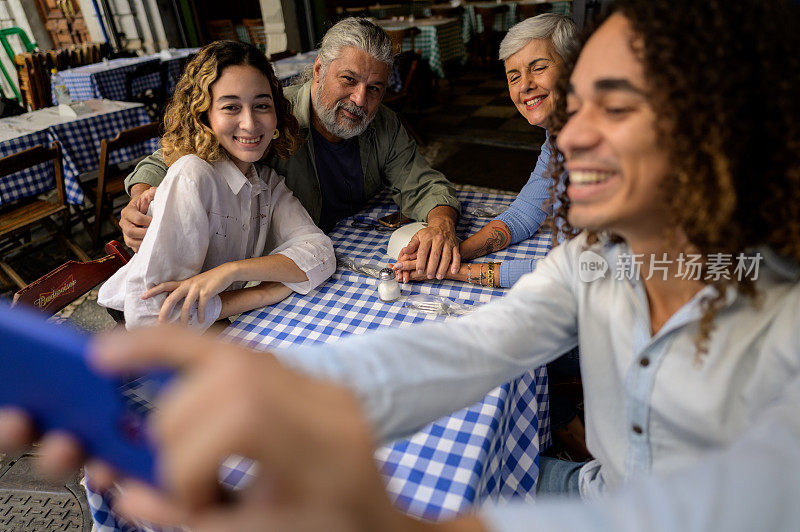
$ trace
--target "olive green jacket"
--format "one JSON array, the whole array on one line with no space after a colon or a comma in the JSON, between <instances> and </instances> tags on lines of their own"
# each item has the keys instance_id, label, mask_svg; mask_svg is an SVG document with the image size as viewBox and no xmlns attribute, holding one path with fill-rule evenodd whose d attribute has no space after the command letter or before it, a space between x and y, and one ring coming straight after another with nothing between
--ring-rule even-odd
<instances>
[{"instance_id":1,"label":"olive green jacket","mask_svg":"<svg viewBox=\"0 0 800 532\"><path fill-rule=\"evenodd\" d=\"M460 204L455 195L453 186L442 173L431 168L419 152L415 143L409 136L395 113L383 105L379 105L376 115L364 133L359 136L359 145L366 197L371 198L386 187L392 191L394 201L401 206L405 215L424 222L430 210L439 205L446 205L460 211ZM285 95L293 105L293 111L300 125L300 135L304 142L299 150L286 161L274 156L268 163L280 175L284 176L286 184L310 214L315 223L319 222L322 209L322 197L315 164L313 141L310 131L311 123L311 82L285 88ZM165 176L167 169L159 150L139 163L125 181L126 191L133 185L141 182L157 187Z\"/></svg>"}]
</instances>

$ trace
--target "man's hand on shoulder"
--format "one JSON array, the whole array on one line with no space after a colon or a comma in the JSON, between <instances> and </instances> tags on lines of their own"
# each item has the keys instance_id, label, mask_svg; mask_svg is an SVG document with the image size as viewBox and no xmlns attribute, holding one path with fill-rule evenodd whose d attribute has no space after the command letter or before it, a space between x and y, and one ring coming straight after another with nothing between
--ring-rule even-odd
<instances>
[{"instance_id":1,"label":"man's hand on shoulder","mask_svg":"<svg viewBox=\"0 0 800 532\"><path fill-rule=\"evenodd\" d=\"M142 183L131 186L131 199L126 207L122 209L121 214L120 225L123 233L125 244L138 253L138 251L148 227L151 221L151 217L146 214L157 189L158 188Z\"/></svg>"},{"instance_id":2,"label":"man's hand on shoulder","mask_svg":"<svg viewBox=\"0 0 800 532\"><path fill-rule=\"evenodd\" d=\"M437 206L428 213L428 226L415 233L408 245L400 253L398 260L403 261L415 258L417 275L426 275L428 279L444 279L449 272L453 274L458 272L461 259L459 249L460 242L455 233L455 225L457 217L457 212L449 206ZM408 281L408 275L404 275L404 281Z\"/></svg>"}]
</instances>

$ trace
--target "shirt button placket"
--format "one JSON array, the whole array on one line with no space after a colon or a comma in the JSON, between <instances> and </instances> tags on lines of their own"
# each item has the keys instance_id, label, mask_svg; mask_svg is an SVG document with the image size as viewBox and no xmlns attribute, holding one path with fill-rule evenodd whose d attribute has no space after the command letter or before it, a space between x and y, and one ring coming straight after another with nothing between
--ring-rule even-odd
<instances>
[{"instance_id":1,"label":"shirt button placket","mask_svg":"<svg viewBox=\"0 0 800 532\"><path fill-rule=\"evenodd\" d=\"M652 351L654 346L649 346L635 359L630 376L632 408L629 410L630 414L629 450L626 462L627 475L637 475L648 471L651 460L651 452L649 446L648 422L654 375L653 357L657 355Z\"/></svg>"}]
</instances>

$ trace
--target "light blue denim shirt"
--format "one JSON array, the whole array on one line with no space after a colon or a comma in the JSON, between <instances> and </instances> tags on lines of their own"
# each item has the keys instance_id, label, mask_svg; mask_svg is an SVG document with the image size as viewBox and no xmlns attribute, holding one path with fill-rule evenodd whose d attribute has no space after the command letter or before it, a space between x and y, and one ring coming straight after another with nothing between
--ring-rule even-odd
<instances>
[{"instance_id":1,"label":"light blue denim shirt","mask_svg":"<svg viewBox=\"0 0 800 532\"><path fill-rule=\"evenodd\" d=\"M336 343L281 351L277 354L287 363L310 373L333 379L355 390L379 437L384 441L413 431L433 420L475 402L494 387L551 360L580 343L586 414L587 447L596 459L582 468L580 486L583 497L595 496L652 474L668 474L705 463L705 458L724 451L728 446L745 445L762 417L787 395L800 374L800 286L797 268L764 249L756 286L759 292L759 305L731 290L717 316L706 354L699 365L695 343L703 299L716 291L709 285L672 316L655 335L651 334L648 303L642 282L615 275L615 265L630 251L625 244L597 243L589 248L611 266L605 277L589 282L581 281L580 258L587 245L583 235L555 248L503 298L457 320L349 337ZM738 483L725 488L751 494L740 476L730 477ZM702 499L704 483L680 487ZM708 512L736 510L716 507Z\"/></svg>"},{"instance_id":2,"label":"light blue denim shirt","mask_svg":"<svg viewBox=\"0 0 800 532\"><path fill-rule=\"evenodd\" d=\"M535 167L528 180L507 210L494 219L505 223L510 233L510 245L516 244L533 236L547 217L553 214L553 207L545 209L544 204L550 197L550 181L546 175L552 153L549 144L549 133L546 140L542 145ZM537 259L520 259L501 262L498 274L501 287L511 287L523 275L532 271L535 267Z\"/></svg>"}]
</instances>

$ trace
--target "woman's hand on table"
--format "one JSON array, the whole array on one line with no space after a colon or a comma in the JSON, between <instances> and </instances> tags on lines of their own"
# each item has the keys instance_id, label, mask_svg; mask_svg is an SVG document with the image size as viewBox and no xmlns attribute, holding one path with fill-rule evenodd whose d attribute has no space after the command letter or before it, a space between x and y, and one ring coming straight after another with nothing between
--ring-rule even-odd
<instances>
[{"instance_id":1,"label":"woman's hand on table","mask_svg":"<svg viewBox=\"0 0 800 532\"><path fill-rule=\"evenodd\" d=\"M425 275L429 279L444 279L448 273L456 273L460 264L459 240L455 233L455 222L457 218L457 212L449 206L438 206L430 210L427 221L427 227L419 230L411 239L408 245L402 249L398 257L398 261L416 260L416 273ZM405 283L410 279L404 279Z\"/></svg>"},{"instance_id":2,"label":"woman's hand on table","mask_svg":"<svg viewBox=\"0 0 800 532\"><path fill-rule=\"evenodd\" d=\"M406 256L406 260L398 260L393 266L395 273L395 277L398 282L421 281L426 281L430 280L425 272L419 273L416 269L416 256ZM480 275L482 263L461 263L458 270L455 274L450 271L447 272L445 279L453 280L463 282L468 282L468 277L469 273L473 273L473 278L478 278Z\"/></svg>"},{"instance_id":3,"label":"woman's hand on table","mask_svg":"<svg viewBox=\"0 0 800 532\"><path fill-rule=\"evenodd\" d=\"M174 307L182 300L180 323L185 326L189 323L190 315L193 305L197 302L197 309L198 321L204 321L206 306L210 299L222 292L235 281L234 274L234 268L232 263L226 263L217 267L189 278L182 281L169 281L161 283L147 290L140 298L147 299L159 294L169 292L161 307L159 314L159 323L167 323Z\"/></svg>"}]
</instances>

